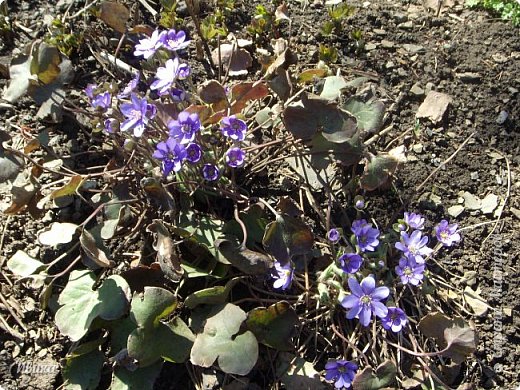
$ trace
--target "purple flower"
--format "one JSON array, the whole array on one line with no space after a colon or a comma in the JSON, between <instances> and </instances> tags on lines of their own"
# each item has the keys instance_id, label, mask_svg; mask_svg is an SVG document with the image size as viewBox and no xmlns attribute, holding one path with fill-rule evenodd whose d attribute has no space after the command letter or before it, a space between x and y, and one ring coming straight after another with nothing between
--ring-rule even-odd
<instances>
[{"instance_id":1,"label":"purple flower","mask_svg":"<svg viewBox=\"0 0 520 390\"><path fill-rule=\"evenodd\" d=\"M357 199L355 202L355 208L359 210L360 210L364 209L365 205L365 203L363 199Z\"/></svg>"},{"instance_id":2,"label":"purple flower","mask_svg":"<svg viewBox=\"0 0 520 390\"><path fill-rule=\"evenodd\" d=\"M348 284L351 291L351 295L347 296L342 300L341 304L345 309L349 309L346 315L346 319L352 319L358 317L361 324L366 327L370 323L372 315L374 314L378 317L382 318L386 316L388 312L387 307L380 301L387 298L390 292L388 288L384 286L375 288L375 279L370 275L361 280L361 285L354 277L348 278Z\"/></svg>"},{"instance_id":3,"label":"purple flower","mask_svg":"<svg viewBox=\"0 0 520 390\"><path fill-rule=\"evenodd\" d=\"M177 120L172 120L168 122L167 126L169 130L169 135L179 140L183 144L189 143L194 140L196 132L200 130L201 126L198 114L194 113L190 114L188 111L183 111L178 114Z\"/></svg>"},{"instance_id":4,"label":"purple flower","mask_svg":"<svg viewBox=\"0 0 520 390\"><path fill-rule=\"evenodd\" d=\"M104 92L97 95L92 99L91 104L93 108L100 108L104 110L108 109L111 105L112 95L108 92Z\"/></svg>"},{"instance_id":5,"label":"purple flower","mask_svg":"<svg viewBox=\"0 0 520 390\"><path fill-rule=\"evenodd\" d=\"M158 94L161 96L168 94L170 89L174 83L178 79L183 79L189 76L190 71L188 64L181 64L177 58L167 60L164 67L158 67L156 74L156 80L151 84L150 89L153 90L158 90Z\"/></svg>"},{"instance_id":6,"label":"purple flower","mask_svg":"<svg viewBox=\"0 0 520 390\"><path fill-rule=\"evenodd\" d=\"M379 242L378 238L380 234L379 230L370 226L372 225L365 225L359 230L359 234L356 236L357 244L362 252L369 251L371 252L375 250Z\"/></svg>"},{"instance_id":7,"label":"purple flower","mask_svg":"<svg viewBox=\"0 0 520 390\"><path fill-rule=\"evenodd\" d=\"M275 280L273 283L273 288L285 290L290 287L293 277L294 271L289 260L284 266L279 261L275 261L274 266L276 272L273 276Z\"/></svg>"},{"instance_id":8,"label":"purple flower","mask_svg":"<svg viewBox=\"0 0 520 390\"><path fill-rule=\"evenodd\" d=\"M225 160L227 164L231 167L235 168L239 167L243 165L245 161L245 152L241 149L238 147L232 147L226 152L225 156Z\"/></svg>"},{"instance_id":9,"label":"purple flower","mask_svg":"<svg viewBox=\"0 0 520 390\"><path fill-rule=\"evenodd\" d=\"M352 274L356 273L360 268L363 261L362 257L360 255L353 253L348 253L341 255L338 259L341 268L345 273Z\"/></svg>"},{"instance_id":10,"label":"purple flower","mask_svg":"<svg viewBox=\"0 0 520 390\"><path fill-rule=\"evenodd\" d=\"M400 277L402 284L410 284L415 286L419 285L422 281L424 277L425 266L424 262L418 263L414 256L405 256L400 258L399 265L395 267L395 273Z\"/></svg>"},{"instance_id":11,"label":"purple flower","mask_svg":"<svg viewBox=\"0 0 520 390\"><path fill-rule=\"evenodd\" d=\"M236 141L240 141L244 140L246 134L247 128L247 124L243 120L239 119L234 115L232 115L222 119L220 124L222 133L227 137L231 139Z\"/></svg>"},{"instance_id":12,"label":"purple flower","mask_svg":"<svg viewBox=\"0 0 520 390\"><path fill-rule=\"evenodd\" d=\"M163 42L164 36L167 32L162 32L158 30L155 30L150 38L146 38L139 41L139 42L135 47L134 56L142 56L147 59L154 54L159 48L163 46Z\"/></svg>"},{"instance_id":13,"label":"purple flower","mask_svg":"<svg viewBox=\"0 0 520 390\"><path fill-rule=\"evenodd\" d=\"M406 212L404 214L404 221L410 228L415 229L422 230L424 227L425 219L422 215L414 213L410 213Z\"/></svg>"},{"instance_id":14,"label":"purple flower","mask_svg":"<svg viewBox=\"0 0 520 390\"><path fill-rule=\"evenodd\" d=\"M366 226L370 226L370 224L364 219L360 219L362 220L357 220L353 221L351 228L352 232L357 236L359 235L362 228Z\"/></svg>"},{"instance_id":15,"label":"purple flower","mask_svg":"<svg viewBox=\"0 0 520 390\"><path fill-rule=\"evenodd\" d=\"M187 155L186 159L191 163L196 163L201 159L202 155L202 150L200 146L196 143L189 143L186 147Z\"/></svg>"},{"instance_id":16,"label":"purple flower","mask_svg":"<svg viewBox=\"0 0 520 390\"><path fill-rule=\"evenodd\" d=\"M180 50L185 48L190 45L190 40L186 41L186 35L184 31L180 30L177 33L175 29L171 29L164 33L163 32L161 39L163 43L165 48L169 50L174 51Z\"/></svg>"},{"instance_id":17,"label":"purple flower","mask_svg":"<svg viewBox=\"0 0 520 390\"><path fill-rule=\"evenodd\" d=\"M401 242L397 242L395 245L395 248L401 251L406 255L411 255L415 258L417 262L422 263L425 261L423 256L429 256L433 251L432 249L426 246L428 242L428 236L422 236L422 231L416 230L409 235L404 231L401 232Z\"/></svg>"},{"instance_id":18,"label":"purple flower","mask_svg":"<svg viewBox=\"0 0 520 390\"><path fill-rule=\"evenodd\" d=\"M461 235L457 232L458 224L451 224L451 226L447 220L441 220L441 222L435 227L435 231L437 239L445 246L449 247L461 240Z\"/></svg>"},{"instance_id":19,"label":"purple flower","mask_svg":"<svg viewBox=\"0 0 520 390\"><path fill-rule=\"evenodd\" d=\"M127 131L133 128L134 136L140 137L143 133L149 120L155 115L156 111L155 106L149 104L145 98L141 99L135 94L131 93L131 103L125 103L121 105L120 110L126 119L120 126L120 131Z\"/></svg>"},{"instance_id":20,"label":"purple flower","mask_svg":"<svg viewBox=\"0 0 520 390\"><path fill-rule=\"evenodd\" d=\"M202 174L204 179L208 181L214 181L218 179L219 175L219 169L213 164L207 163L209 164L205 164L202 168Z\"/></svg>"},{"instance_id":21,"label":"purple flower","mask_svg":"<svg viewBox=\"0 0 520 390\"><path fill-rule=\"evenodd\" d=\"M130 80L130 81L125 87L122 92L121 92L116 96L119 98L123 98L129 96L137 87L140 81L140 75L139 73L135 73L134 78Z\"/></svg>"},{"instance_id":22,"label":"purple flower","mask_svg":"<svg viewBox=\"0 0 520 390\"><path fill-rule=\"evenodd\" d=\"M187 155L186 149L179 143L173 138L170 137L164 142L157 143L156 150L153 154L153 157L157 159L162 160L162 165L163 173L166 177L172 170L176 172L180 170L183 162Z\"/></svg>"},{"instance_id":23,"label":"purple flower","mask_svg":"<svg viewBox=\"0 0 520 390\"><path fill-rule=\"evenodd\" d=\"M354 363L344 360L337 360L335 361L330 361L326 363L325 368L326 372L325 379L329 381L333 379L335 388L338 389L350 388L355 376L356 371L358 370L358 366Z\"/></svg>"},{"instance_id":24,"label":"purple flower","mask_svg":"<svg viewBox=\"0 0 520 390\"><path fill-rule=\"evenodd\" d=\"M327 238L330 242L335 243L336 243L340 240L341 236L340 232L337 229L333 228L327 232Z\"/></svg>"},{"instance_id":25,"label":"purple flower","mask_svg":"<svg viewBox=\"0 0 520 390\"><path fill-rule=\"evenodd\" d=\"M403 327L407 324L408 320L406 315L402 309L395 307L388 307L388 312L387 316L381 319L382 324L383 328L387 330L391 330L392 332L397 333L401 331Z\"/></svg>"},{"instance_id":26,"label":"purple flower","mask_svg":"<svg viewBox=\"0 0 520 390\"><path fill-rule=\"evenodd\" d=\"M173 101L180 102L184 101L186 98L186 93L184 90L176 88L172 88L170 91L170 95Z\"/></svg>"},{"instance_id":27,"label":"purple flower","mask_svg":"<svg viewBox=\"0 0 520 390\"><path fill-rule=\"evenodd\" d=\"M116 119L112 118L108 118L103 122L104 126L104 130L109 133L114 133L118 131L119 129L119 123Z\"/></svg>"}]
</instances>

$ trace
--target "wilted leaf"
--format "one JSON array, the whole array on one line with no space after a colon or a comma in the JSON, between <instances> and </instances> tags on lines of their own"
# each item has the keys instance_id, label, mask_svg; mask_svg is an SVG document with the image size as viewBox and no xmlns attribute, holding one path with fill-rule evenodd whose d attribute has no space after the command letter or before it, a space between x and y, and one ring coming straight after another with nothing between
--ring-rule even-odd
<instances>
[{"instance_id":1,"label":"wilted leaf","mask_svg":"<svg viewBox=\"0 0 520 390\"><path fill-rule=\"evenodd\" d=\"M443 356L450 357L455 363L460 364L470 355L475 351L477 343L477 336L473 328L464 322L463 318L457 317L452 319L441 313L436 312L428 314L422 318L419 324L419 330L428 337L433 337L442 350L440 352Z\"/></svg>"},{"instance_id":2,"label":"wilted leaf","mask_svg":"<svg viewBox=\"0 0 520 390\"><path fill-rule=\"evenodd\" d=\"M285 48L277 57L271 64L267 69L265 77L269 78L268 77L276 73L280 68L284 69L288 69L289 66L297 63L298 59L297 55L293 53L290 48Z\"/></svg>"},{"instance_id":3,"label":"wilted leaf","mask_svg":"<svg viewBox=\"0 0 520 390\"><path fill-rule=\"evenodd\" d=\"M322 78L326 76L327 74L327 70L325 69L310 69L303 71L298 77L298 82L304 84L312 82L315 78Z\"/></svg>"},{"instance_id":4,"label":"wilted leaf","mask_svg":"<svg viewBox=\"0 0 520 390\"><path fill-rule=\"evenodd\" d=\"M360 179L360 184L363 189L370 191L374 190L386 183L388 180L394 173L397 168L399 163L405 161L404 152L404 147L400 146L386 153L380 153L378 156L370 155L369 159L365 166L363 174Z\"/></svg>"},{"instance_id":5,"label":"wilted leaf","mask_svg":"<svg viewBox=\"0 0 520 390\"><path fill-rule=\"evenodd\" d=\"M247 375L255 365L258 358L258 344L256 338L250 330L244 333L238 334L241 325L246 318L246 313L237 306L228 303L216 309L218 311L207 319L205 324L203 333L197 335L191 351L191 359L192 364L204 367L210 367L217 359L221 370L228 374Z\"/></svg>"},{"instance_id":6,"label":"wilted leaf","mask_svg":"<svg viewBox=\"0 0 520 390\"><path fill-rule=\"evenodd\" d=\"M89 258L95 262L98 266L103 267L112 267L115 265L114 261L110 260L107 255L101 247L96 241L96 238L93 234L94 230L91 232L83 228L80 237L80 242L81 246ZM99 240L101 239L99 236Z\"/></svg>"},{"instance_id":7,"label":"wilted leaf","mask_svg":"<svg viewBox=\"0 0 520 390\"><path fill-rule=\"evenodd\" d=\"M240 277L236 277L227 282L225 286L216 286L200 290L195 292L191 294L186 298L184 303L189 309L193 309L199 305L204 304L212 305L221 304L225 303L227 301L229 294L234 286L243 278Z\"/></svg>"},{"instance_id":8,"label":"wilted leaf","mask_svg":"<svg viewBox=\"0 0 520 390\"><path fill-rule=\"evenodd\" d=\"M286 20L288 20L290 23L291 21L291 20L288 16L288 9L286 4L284 3L283 3L277 7L275 11L275 21Z\"/></svg>"},{"instance_id":9,"label":"wilted leaf","mask_svg":"<svg viewBox=\"0 0 520 390\"><path fill-rule=\"evenodd\" d=\"M78 226L78 225L70 223L62 223L54 222L51 226L50 230L43 232L38 235L38 241L43 245L55 246L55 245L68 243L71 242L74 235Z\"/></svg>"},{"instance_id":10,"label":"wilted leaf","mask_svg":"<svg viewBox=\"0 0 520 390\"><path fill-rule=\"evenodd\" d=\"M177 282L182 278L183 270L180 265L180 260L175 252L173 241L167 229L160 220L155 220L147 227L147 231L156 233L156 239L153 246L157 253L157 261L159 262L161 269L170 280Z\"/></svg>"},{"instance_id":11,"label":"wilted leaf","mask_svg":"<svg viewBox=\"0 0 520 390\"><path fill-rule=\"evenodd\" d=\"M2 97L8 102L13 103L26 93L30 84L30 80L34 80L34 77L31 72L31 63L33 59L32 55L23 54L19 54L12 59L9 69L10 77L10 82Z\"/></svg>"},{"instance_id":12,"label":"wilted leaf","mask_svg":"<svg viewBox=\"0 0 520 390\"><path fill-rule=\"evenodd\" d=\"M75 194L77 190L81 185L83 181L83 177L80 175L76 175L72 177L71 177L68 183L62 187L52 192L50 196L51 199L55 199L60 197L63 196L71 195Z\"/></svg>"},{"instance_id":13,"label":"wilted leaf","mask_svg":"<svg viewBox=\"0 0 520 390\"><path fill-rule=\"evenodd\" d=\"M171 194L167 191L159 180L155 178L143 178L140 183L142 187L145 191L155 202L161 208L166 211L173 210L175 206L174 205L174 200Z\"/></svg>"},{"instance_id":14,"label":"wilted leaf","mask_svg":"<svg viewBox=\"0 0 520 390\"><path fill-rule=\"evenodd\" d=\"M11 193L12 197L10 206L5 210L3 212L8 215L14 215L26 209L32 214L31 210L31 206L34 207L41 196L39 183L30 176L27 179L22 172L20 175L18 175L11 188Z\"/></svg>"},{"instance_id":15,"label":"wilted leaf","mask_svg":"<svg viewBox=\"0 0 520 390\"><path fill-rule=\"evenodd\" d=\"M264 275L272 266L272 261L269 256L262 253L251 250L247 248L241 248L240 244L236 238L231 241L231 235L223 239L217 239L214 244L217 249L219 250L223 257L227 259L232 265L248 275Z\"/></svg>"},{"instance_id":16,"label":"wilted leaf","mask_svg":"<svg viewBox=\"0 0 520 390\"><path fill-rule=\"evenodd\" d=\"M470 287L466 286L464 290L464 298L467 304L468 304L475 315L480 316L484 316L487 312L490 307L487 303L484 298L480 297L479 290L475 291Z\"/></svg>"},{"instance_id":17,"label":"wilted leaf","mask_svg":"<svg viewBox=\"0 0 520 390\"><path fill-rule=\"evenodd\" d=\"M381 101L375 100L365 103L355 97L351 97L342 107L357 119L357 125L359 129L369 133L377 132L382 127L385 109L384 105Z\"/></svg>"},{"instance_id":18,"label":"wilted leaf","mask_svg":"<svg viewBox=\"0 0 520 390\"><path fill-rule=\"evenodd\" d=\"M126 23L130 17L130 13L127 7L123 4L109 1L104 1L100 6L100 11L99 18L115 30L121 33L124 33L126 29Z\"/></svg>"},{"instance_id":19,"label":"wilted leaf","mask_svg":"<svg viewBox=\"0 0 520 390\"><path fill-rule=\"evenodd\" d=\"M268 83L269 87L275 92L282 101L286 101L292 94L292 89L293 91L292 85L289 74L287 70L279 67L276 71L276 76L271 79Z\"/></svg>"},{"instance_id":20,"label":"wilted leaf","mask_svg":"<svg viewBox=\"0 0 520 390\"><path fill-rule=\"evenodd\" d=\"M285 265L293 255L307 254L312 250L314 239L311 229L304 222L297 218L291 217L287 215L278 215L275 221L268 224L265 231L263 239L263 244L267 252L271 254L275 259Z\"/></svg>"},{"instance_id":21,"label":"wilted leaf","mask_svg":"<svg viewBox=\"0 0 520 390\"><path fill-rule=\"evenodd\" d=\"M126 312L130 296L130 288L124 279L117 275L112 275L103 282L98 290L91 290L96 281L95 275L91 272L87 270L79 271L75 270L70 273L68 282L64 289L59 296L58 303L62 305L56 314L55 318L56 324L61 333L71 338L72 341L77 341L83 337L87 332L92 321L97 317L107 320L113 320L121 317Z\"/></svg>"},{"instance_id":22,"label":"wilted leaf","mask_svg":"<svg viewBox=\"0 0 520 390\"><path fill-rule=\"evenodd\" d=\"M376 390L388 387L395 382L397 372L395 364L392 362L387 360L377 367L374 373L373 368L369 366L364 368L362 371L357 373L352 384L353 390Z\"/></svg>"},{"instance_id":23,"label":"wilted leaf","mask_svg":"<svg viewBox=\"0 0 520 390\"><path fill-rule=\"evenodd\" d=\"M45 267L45 264L29 256L28 254L21 250L18 250L7 262L7 266L10 271L15 275L23 277L27 277L35 273Z\"/></svg>"},{"instance_id":24,"label":"wilted leaf","mask_svg":"<svg viewBox=\"0 0 520 390\"><path fill-rule=\"evenodd\" d=\"M337 107L337 104L318 97L303 95L301 101L288 105L284 111L283 120L286 127L297 139L311 139L318 131L322 131L322 135L330 141L340 143L346 141L354 135L357 129L354 119L346 112Z\"/></svg>"},{"instance_id":25,"label":"wilted leaf","mask_svg":"<svg viewBox=\"0 0 520 390\"><path fill-rule=\"evenodd\" d=\"M310 186L313 190L317 191L330 184L335 176L335 170L328 159L321 159L317 156L310 153L304 155L290 156L285 160L298 175L304 183Z\"/></svg>"},{"instance_id":26,"label":"wilted leaf","mask_svg":"<svg viewBox=\"0 0 520 390\"><path fill-rule=\"evenodd\" d=\"M325 388L325 386L321 381L319 372L316 371L311 363L300 357L297 357L289 353L283 352L278 355L276 373L280 380L287 390L296 390L307 389L320 390Z\"/></svg>"},{"instance_id":27,"label":"wilted leaf","mask_svg":"<svg viewBox=\"0 0 520 390\"><path fill-rule=\"evenodd\" d=\"M229 76L235 76L244 75L248 73L247 69L252 66L252 58L248 51L233 44L226 44L220 44L220 53L221 63L225 71L228 71ZM212 51L212 59L215 64L219 64L219 52L217 48Z\"/></svg>"},{"instance_id":28,"label":"wilted leaf","mask_svg":"<svg viewBox=\"0 0 520 390\"><path fill-rule=\"evenodd\" d=\"M296 326L299 322L298 316L294 310L288 302L283 301L274 304L266 308L256 308L250 311L246 322L247 328L254 333L259 342L281 351L291 351L294 347L290 340L294 332Z\"/></svg>"},{"instance_id":29,"label":"wilted leaf","mask_svg":"<svg viewBox=\"0 0 520 390\"><path fill-rule=\"evenodd\" d=\"M198 94L202 101L209 104L217 103L227 99L227 95L225 90L223 86L219 82L215 80L208 80L201 85L198 89Z\"/></svg>"}]
</instances>

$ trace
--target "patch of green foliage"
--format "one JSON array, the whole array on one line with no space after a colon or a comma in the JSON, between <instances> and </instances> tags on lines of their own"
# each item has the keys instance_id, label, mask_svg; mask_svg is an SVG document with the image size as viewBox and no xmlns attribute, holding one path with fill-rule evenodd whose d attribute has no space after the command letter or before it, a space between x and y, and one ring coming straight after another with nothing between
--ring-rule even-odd
<instances>
[{"instance_id":1,"label":"patch of green foliage","mask_svg":"<svg viewBox=\"0 0 520 390\"><path fill-rule=\"evenodd\" d=\"M162 8L160 15L159 25L165 28L173 28L178 26L182 23L182 19L178 18L176 10L177 6L177 1L173 0L161 0L161 4Z\"/></svg>"},{"instance_id":2,"label":"patch of green foliage","mask_svg":"<svg viewBox=\"0 0 520 390\"><path fill-rule=\"evenodd\" d=\"M46 42L51 45L55 46L61 52L66 55L70 57L73 51L79 48L83 40L83 32L70 32L68 26L63 23L58 19L52 21L50 29L49 30L51 35L47 37Z\"/></svg>"},{"instance_id":3,"label":"patch of green foliage","mask_svg":"<svg viewBox=\"0 0 520 390\"><path fill-rule=\"evenodd\" d=\"M346 3L339 3L338 5L330 6L328 9L328 13L330 20L326 21L322 27L322 33L327 36L333 34L339 34L343 29L343 23L345 19L351 16L355 13L355 8L351 6Z\"/></svg>"},{"instance_id":4,"label":"patch of green foliage","mask_svg":"<svg viewBox=\"0 0 520 390\"><path fill-rule=\"evenodd\" d=\"M520 26L520 2L513 0L467 0L466 5L470 7L476 7L481 8L497 13L502 19L506 20L510 20L514 26Z\"/></svg>"}]
</instances>

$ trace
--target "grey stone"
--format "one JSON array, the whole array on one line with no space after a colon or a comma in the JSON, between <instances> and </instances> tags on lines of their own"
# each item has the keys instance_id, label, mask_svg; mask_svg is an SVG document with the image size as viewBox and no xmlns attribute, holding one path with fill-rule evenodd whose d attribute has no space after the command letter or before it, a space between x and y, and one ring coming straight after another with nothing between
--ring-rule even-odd
<instances>
[{"instance_id":1,"label":"grey stone","mask_svg":"<svg viewBox=\"0 0 520 390\"><path fill-rule=\"evenodd\" d=\"M481 202L481 209L484 214L491 214L495 210L498 205L498 196L494 194L488 194Z\"/></svg>"},{"instance_id":2,"label":"grey stone","mask_svg":"<svg viewBox=\"0 0 520 390\"><path fill-rule=\"evenodd\" d=\"M460 205L455 205L448 208L447 211L450 216L455 218L461 214L464 210L464 207Z\"/></svg>"},{"instance_id":3,"label":"grey stone","mask_svg":"<svg viewBox=\"0 0 520 390\"><path fill-rule=\"evenodd\" d=\"M389 49L394 47L395 45L394 43L385 39L384 38L381 42L381 44L382 48Z\"/></svg>"},{"instance_id":4,"label":"grey stone","mask_svg":"<svg viewBox=\"0 0 520 390\"><path fill-rule=\"evenodd\" d=\"M477 197L469 192L465 191L463 195L465 207L470 210L480 210L481 208L481 200Z\"/></svg>"},{"instance_id":5,"label":"grey stone","mask_svg":"<svg viewBox=\"0 0 520 390\"><path fill-rule=\"evenodd\" d=\"M366 51L371 51L377 48L376 44L372 43L367 43L365 46Z\"/></svg>"},{"instance_id":6,"label":"grey stone","mask_svg":"<svg viewBox=\"0 0 520 390\"><path fill-rule=\"evenodd\" d=\"M407 15L403 13L398 12L394 14L394 19L396 22L397 23L403 23L407 21L408 20L408 16Z\"/></svg>"},{"instance_id":7,"label":"grey stone","mask_svg":"<svg viewBox=\"0 0 520 390\"><path fill-rule=\"evenodd\" d=\"M413 29L413 22L411 21L407 21L407 22L399 24L398 27L399 28L405 30L409 30Z\"/></svg>"},{"instance_id":8,"label":"grey stone","mask_svg":"<svg viewBox=\"0 0 520 390\"><path fill-rule=\"evenodd\" d=\"M470 175L471 179L474 180L478 180L479 176L478 172L476 170L475 172L471 172Z\"/></svg>"},{"instance_id":9,"label":"grey stone","mask_svg":"<svg viewBox=\"0 0 520 390\"><path fill-rule=\"evenodd\" d=\"M416 83L411 87L410 92L410 93L418 97L420 97L424 96L425 92L420 86L419 83Z\"/></svg>"},{"instance_id":10,"label":"grey stone","mask_svg":"<svg viewBox=\"0 0 520 390\"><path fill-rule=\"evenodd\" d=\"M496 120L496 123L500 125L504 124L507 120L509 115L507 111L501 110Z\"/></svg>"},{"instance_id":11,"label":"grey stone","mask_svg":"<svg viewBox=\"0 0 520 390\"><path fill-rule=\"evenodd\" d=\"M459 73L455 75L463 82L471 83L480 81L481 77L480 74L472 72L462 72L464 73Z\"/></svg>"},{"instance_id":12,"label":"grey stone","mask_svg":"<svg viewBox=\"0 0 520 390\"><path fill-rule=\"evenodd\" d=\"M403 44L402 47L407 51L410 53L415 54L421 54L425 52L426 51L424 47L420 45L410 44Z\"/></svg>"},{"instance_id":13,"label":"grey stone","mask_svg":"<svg viewBox=\"0 0 520 390\"><path fill-rule=\"evenodd\" d=\"M413 145L412 149L415 153L419 154L423 152L423 145L421 144L417 144Z\"/></svg>"},{"instance_id":14,"label":"grey stone","mask_svg":"<svg viewBox=\"0 0 520 390\"><path fill-rule=\"evenodd\" d=\"M518 219L520 220L520 209L514 208L516 207L511 207L510 210L513 215Z\"/></svg>"}]
</instances>

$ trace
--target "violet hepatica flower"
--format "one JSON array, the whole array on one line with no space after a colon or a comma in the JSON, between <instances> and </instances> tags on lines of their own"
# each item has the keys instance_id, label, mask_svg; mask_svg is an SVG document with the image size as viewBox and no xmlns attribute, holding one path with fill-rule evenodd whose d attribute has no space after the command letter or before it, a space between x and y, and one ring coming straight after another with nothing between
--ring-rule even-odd
<instances>
[{"instance_id":1,"label":"violet hepatica flower","mask_svg":"<svg viewBox=\"0 0 520 390\"><path fill-rule=\"evenodd\" d=\"M205 164L202 168L202 174L204 179L208 181L214 181L218 179L219 175L219 169L213 164L207 163L209 164Z\"/></svg>"},{"instance_id":2,"label":"violet hepatica flower","mask_svg":"<svg viewBox=\"0 0 520 390\"><path fill-rule=\"evenodd\" d=\"M94 94L95 89L97 88L97 84L88 84L84 91L88 98L92 107L96 109L101 109L104 111L111 106L112 96L109 92L103 92L98 94Z\"/></svg>"},{"instance_id":3,"label":"violet hepatica flower","mask_svg":"<svg viewBox=\"0 0 520 390\"><path fill-rule=\"evenodd\" d=\"M134 77L117 96L119 98L123 98L129 96L137 87L140 81L140 75L139 73L135 73Z\"/></svg>"},{"instance_id":4,"label":"violet hepatica flower","mask_svg":"<svg viewBox=\"0 0 520 390\"><path fill-rule=\"evenodd\" d=\"M408 320L406 315L402 309L395 307L388 307L388 312L387 316L381 319L382 324L383 328L387 330L391 330L392 332L397 333L401 331L403 327L407 324Z\"/></svg>"},{"instance_id":5,"label":"violet hepatica flower","mask_svg":"<svg viewBox=\"0 0 520 390\"><path fill-rule=\"evenodd\" d=\"M374 314L378 317L383 318L387 315L389 309L380 301L387 298L390 292L387 286L375 287L375 279L370 275L363 279L360 284L354 277L348 278L348 284L352 294L347 296L341 301L341 305L346 309L349 309L346 315L346 319L352 319L358 317L361 324L366 327L370 323L372 315Z\"/></svg>"},{"instance_id":6,"label":"violet hepatica flower","mask_svg":"<svg viewBox=\"0 0 520 390\"><path fill-rule=\"evenodd\" d=\"M397 242L395 245L395 248L401 251L406 255L409 256L409 255L413 256L418 263L424 263L424 257L430 255L434 250L426 246L428 242L428 236L422 236L422 232L418 230L414 230L410 235L404 231L401 232L401 242Z\"/></svg>"},{"instance_id":7,"label":"violet hepatica flower","mask_svg":"<svg viewBox=\"0 0 520 390\"><path fill-rule=\"evenodd\" d=\"M415 257L411 256L403 256L399 261L399 265L395 267L395 273L400 277L402 284L410 284L414 286L419 285L422 281L424 277L425 266L424 262L417 262Z\"/></svg>"},{"instance_id":8,"label":"violet hepatica flower","mask_svg":"<svg viewBox=\"0 0 520 390\"><path fill-rule=\"evenodd\" d=\"M289 288L292 282L294 271L289 260L284 266L279 261L275 261L274 265L274 269L275 273L273 274L274 280L273 284L273 288L285 290Z\"/></svg>"},{"instance_id":9,"label":"violet hepatica flower","mask_svg":"<svg viewBox=\"0 0 520 390\"><path fill-rule=\"evenodd\" d=\"M189 143L186 147L187 155L185 159L191 163L196 163L201 160L202 154L202 148L196 143Z\"/></svg>"},{"instance_id":10,"label":"violet hepatica flower","mask_svg":"<svg viewBox=\"0 0 520 390\"><path fill-rule=\"evenodd\" d=\"M238 118L237 119L235 115L231 115L222 119L220 124L222 132L225 136L235 141L240 141L244 140L246 134L247 128L247 124L242 120Z\"/></svg>"},{"instance_id":11,"label":"violet hepatica flower","mask_svg":"<svg viewBox=\"0 0 520 390\"><path fill-rule=\"evenodd\" d=\"M131 96L131 103L125 103L120 106L120 110L126 119L120 126L120 131L127 131L133 128L134 136L139 137L142 135L148 123L149 119L153 118L156 112L155 106L149 104L145 98L140 99L136 94L132 93Z\"/></svg>"},{"instance_id":12,"label":"violet hepatica flower","mask_svg":"<svg viewBox=\"0 0 520 390\"><path fill-rule=\"evenodd\" d=\"M194 113L190 114L188 111L183 111L178 114L177 120L172 120L168 122L167 126L169 130L169 135L179 140L183 144L189 143L194 140L196 132L200 130L201 124L198 114Z\"/></svg>"},{"instance_id":13,"label":"violet hepatica flower","mask_svg":"<svg viewBox=\"0 0 520 390\"><path fill-rule=\"evenodd\" d=\"M461 240L460 234L457 232L458 224L451 224L451 226L447 220L441 220L441 222L435 227L435 231L437 239L445 246L449 247Z\"/></svg>"},{"instance_id":14,"label":"violet hepatica flower","mask_svg":"<svg viewBox=\"0 0 520 390\"><path fill-rule=\"evenodd\" d=\"M330 242L335 243L336 243L340 240L341 236L340 232L337 229L333 228L327 232L327 238Z\"/></svg>"},{"instance_id":15,"label":"violet hepatica flower","mask_svg":"<svg viewBox=\"0 0 520 390\"><path fill-rule=\"evenodd\" d=\"M366 226L370 226L370 224L364 219L359 219L361 220L356 220L352 222L351 230L356 236L360 234L361 229Z\"/></svg>"},{"instance_id":16,"label":"violet hepatica flower","mask_svg":"<svg viewBox=\"0 0 520 390\"><path fill-rule=\"evenodd\" d=\"M189 65L180 63L179 58L177 58L167 60L164 67L160 67L157 69L155 81L151 84L150 89L153 90L158 90L158 94L162 96L168 94L171 88L177 79L181 79L185 78L190 75Z\"/></svg>"},{"instance_id":17,"label":"violet hepatica flower","mask_svg":"<svg viewBox=\"0 0 520 390\"><path fill-rule=\"evenodd\" d=\"M163 46L164 42L163 41L166 32L162 32L156 29L149 38L141 39L135 47L134 56L143 56L146 60L153 55L159 48Z\"/></svg>"},{"instance_id":18,"label":"violet hepatica flower","mask_svg":"<svg viewBox=\"0 0 520 390\"><path fill-rule=\"evenodd\" d=\"M153 154L153 157L162 161L163 174L167 176L171 171L178 172L181 168L183 160L186 158L187 154L186 150L183 145L177 142L174 138L170 137L164 142L157 143L156 150Z\"/></svg>"},{"instance_id":19,"label":"violet hepatica flower","mask_svg":"<svg viewBox=\"0 0 520 390\"><path fill-rule=\"evenodd\" d=\"M422 230L424 227L425 219L422 215L414 213L410 213L406 212L404 214L404 221L409 227L413 229Z\"/></svg>"},{"instance_id":20,"label":"violet hepatica flower","mask_svg":"<svg viewBox=\"0 0 520 390\"><path fill-rule=\"evenodd\" d=\"M340 267L345 273L352 274L356 273L360 268L363 261L362 257L360 255L353 253L347 253L340 256L338 260Z\"/></svg>"},{"instance_id":21,"label":"violet hepatica flower","mask_svg":"<svg viewBox=\"0 0 520 390\"><path fill-rule=\"evenodd\" d=\"M354 363L344 360L337 360L335 361L330 361L326 363L325 368L326 372L325 379L329 381L333 380L336 389L341 389L350 388L355 376L356 371L358 370L358 366Z\"/></svg>"},{"instance_id":22,"label":"violet hepatica flower","mask_svg":"<svg viewBox=\"0 0 520 390\"><path fill-rule=\"evenodd\" d=\"M181 30L177 31L175 29L171 29L166 32L164 32L161 38L165 48L172 51L175 51L183 49L190 45L189 39L187 42L185 32Z\"/></svg>"},{"instance_id":23,"label":"violet hepatica flower","mask_svg":"<svg viewBox=\"0 0 520 390\"><path fill-rule=\"evenodd\" d=\"M104 130L109 133L114 133L118 131L119 127L119 123L116 119L112 118L108 118L103 122L104 126Z\"/></svg>"},{"instance_id":24,"label":"violet hepatica flower","mask_svg":"<svg viewBox=\"0 0 520 390\"><path fill-rule=\"evenodd\" d=\"M378 236L379 238L380 233L378 229L374 228L369 224L362 227L358 230L358 234L355 235L356 237L357 244L362 252L369 251L371 252L374 251L379 243Z\"/></svg>"},{"instance_id":25,"label":"violet hepatica flower","mask_svg":"<svg viewBox=\"0 0 520 390\"><path fill-rule=\"evenodd\" d=\"M245 153L243 150L238 147L231 147L225 154L225 160L227 164L231 167L235 168L239 167L243 165L245 161Z\"/></svg>"}]
</instances>

